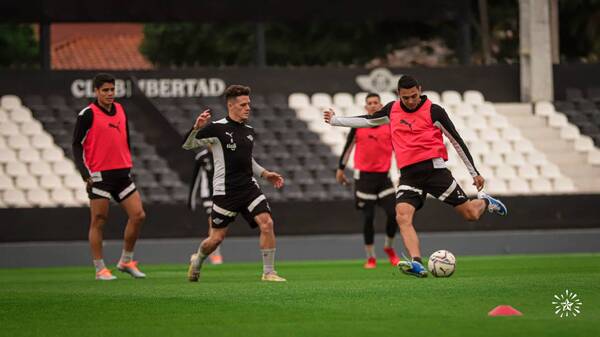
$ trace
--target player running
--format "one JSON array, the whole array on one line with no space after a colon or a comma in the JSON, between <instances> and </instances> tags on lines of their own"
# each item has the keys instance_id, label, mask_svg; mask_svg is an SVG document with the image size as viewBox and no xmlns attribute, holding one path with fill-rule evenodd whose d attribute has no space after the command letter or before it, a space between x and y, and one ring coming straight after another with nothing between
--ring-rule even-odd
<instances>
[{"instance_id":1,"label":"player running","mask_svg":"<svg viewBox=\"0 0 600 337\"><path fill-rule=\"evenodd\" d=\"M389 125L382 125L369 128L351 129L339 161L339 165L336 174L336 180L343 185L349 184L344 171L353 148L355 148L354 158L355 200L356 208L362 211L363 217L363 235L367 260L363 268L370 269L376 268L376 257L374 247L374 235L375 206L379 205L385 212L387 216L384 251L388 256L390 263L395 266L400 262L393 247L393 243L397 228L395 217L395 209L394 188L389 176L389 172L391 164L392 150L391 138ZM366 103L365 108L369 116L382 109L380 95L370 92L365 99Z\"/></svg>"},{"instance_id":2,"label":"player running","mask_svg":"<svg viewBox=\"0 0 600 337\"><path fill-rule=\"evenodd\" d=\"M262 281L282 282L286 280L278 275L274 269L275 247L275 237L270 207L253 174L267 180L277 188L281 188L284 183L283 177L277 173L264 169L251 157L256 134L253 128L247 124L250 113L250 87L238 85L231 85L225 91L228 116L218 121L209 122L211 115L210 110L203 111L196 120L182 147L187 150L193 149L210 143L213 153L214 163L212 221L212 229L208 238L201 243L196 254L191 255L188 278L191 282L198 282L202 265L206 258L219 246L226 236L228 226L240 212L251 227L260 229L260 248L263 260L263 268Z\"/></svg>"},{"instance_id":3,"label":"player running","mask_svg":"<svg viewBox=\"0 0 600 337\"><path fill-rule=\"evenodd\" d=\"M503 216L507 214L507 208L503 203L483 192L485 180L478 172L468 149L444 109L438 105L434 104L425 96L421 94L421 87L413 77L405 75L398 81L398 90L399 100L388 103L384 108L370 116L346 117L337 117L332 109L324 111L324 121L334 126L343 126L357 128L371 127L390 123L392 144L400 173L400 182L396 192L396 218L404 244L412 261L400 261L399 266L404 273L420 277L427 277L427 270L423 268L419 240L413 224L414 213L421 208L429 194L450 205L467 221L477 221L485 210ZM473 185L478 189L478 198L470 200L448 170L445 163L448 157L447 150L444 144L442 134L449 139L473 178Z\"/></svg>"}]
</instances>

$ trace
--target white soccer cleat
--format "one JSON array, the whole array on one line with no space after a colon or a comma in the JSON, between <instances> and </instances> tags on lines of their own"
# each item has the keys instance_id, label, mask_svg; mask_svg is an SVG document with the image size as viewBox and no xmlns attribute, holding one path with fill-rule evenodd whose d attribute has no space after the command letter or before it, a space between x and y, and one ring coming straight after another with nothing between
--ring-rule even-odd
<instances>
[{"instance_id":1,"label":"white soccer cleat","mask_svg":"<svg viewBox=\"0 0 600 337\"><path fill-rule=\"evenodd\" d=\"M132 277L137 278L145 278L147 274L145 274L139 270L137 266L138 262L133 260L127 263L121 262L118 263L117 268L119 271L130 274Z\"/></svg>"},{"instance_id":2,"label":"white soccer cleat","mask_svg":"<svg viewBox=\"0 0 600 337\"><path fill-rule=\"evenodd\" d=\"M188 280L191 282L198 282L200 275L200 260L198 256L198 254L192 254L190 257L190 264L188 270Z\"/></svg>"},{"instance_id":3,"label":"white soccer cleat","mask_svg":"<svg viewBox=\"0 0 600 337\"><path fill-rule=\"evenodd\" d=\"M273 272L262 274L262 281L273 282L284 282L288 281L286 279L281 277L274 271Z\"/></svg>"},{"instance_id":4,"label":"white soccer cleat","mask_svg":"<svg viewBox=\"0 0 600 337\"><path fill-rule=\"evenodd\" d=\"M104 268L96 273L95 279L98 280L105 281L109 281L117 279L117 277L113 275L112 274L110 270L106 268Z\"/></svg>"}]
</instances>

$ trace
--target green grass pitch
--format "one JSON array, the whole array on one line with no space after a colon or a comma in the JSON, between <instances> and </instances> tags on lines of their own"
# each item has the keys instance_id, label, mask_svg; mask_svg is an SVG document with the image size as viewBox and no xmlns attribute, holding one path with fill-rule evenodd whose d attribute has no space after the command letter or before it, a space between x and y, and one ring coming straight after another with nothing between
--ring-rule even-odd
<instances>
[{"instance_id":1,"label":"green grass pitch","mask_svg":"<svg viewBox=\"0 0 600 337\"><path fill-rule=\"evenodd\" d=\"M418 279L401 274L382 260L376 270L362 270L362 261L278 262L279 274L289 279L287 283L267 283L259 281L260 263L229 263L219 266L206 266L198 284L186 281L186 265L140 265L149 276L146 280L136 280L117 272L118 280L111 282L94 281L92 267L80 268L0 269L0 335L5 336L275 336L545 336L597 336L600 326L600 254L573 255L534 255L487 257L458 257L456 273L450 279L434 278ZM567 289L577 293L582 302L581 313L576 317L561 318L554 314L553 296ZM488 317L487 312L499 304L510 304L524 314L520 317Z\"/></svg>"}]
</instances>

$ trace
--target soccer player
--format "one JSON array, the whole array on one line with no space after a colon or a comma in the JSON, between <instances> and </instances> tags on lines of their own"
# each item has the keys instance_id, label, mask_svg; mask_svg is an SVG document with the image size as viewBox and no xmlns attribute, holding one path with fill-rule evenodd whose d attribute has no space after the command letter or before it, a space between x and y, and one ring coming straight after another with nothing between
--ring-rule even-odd
<instances>
[{"instance_id":1,"label":"soccer player","mask_svg":"<svg viewBox=\"0 0 600 337\"><path fill-rule=\"evenodd\" d=\"M395 207L394 188L389 176L389 172L391 164L392 150L391 138L389 125L382 125L369 128L352 128L348 135L347 140L340 158L338 168L336 172L336 180L343 185L349 184L344 171L352 150L355 146L354 160L355 196L355 206L363 213L363 235L367 260L363 268L370 269L376 268L376 258L374 248L374 230L375 206L378 205L383 208L387 216L384 251L388 256L390 263L394 266L398 265L399 260L393 247L393 242L397 229L395 217ZM373 93L369 93L366 97L365 108L369 116L382 109L380 95Z\"/></svg>"},{"instance_id":2,"label":"soccer player","mask_svg":"<svg viewBox=\"0 0 600 337\"><path fill-rule=\"evenodd\" d=\"M195 164L192 182L190 189L188 200L188 207L194 212L197 208L197 196L200 195L201 208L204 210L208 217L209 233L211 229L211 219L210 215L212 210L212 180L214 172L213 167L213 159L210 147L202 148L195 154ZM211 263L216 265L223 264L223 258L220 251L220 247L219 245L209 257Z\"/></svg>"},{"instance_id":3,"label":"soccer player","mask_svg":"<svg viewBox=\"0 0 600 337\"><path fill-rule=\"evenodd\" d=\"M119 203L128 215L128 221L125 228L122 254L117 266L118 270L129 274L135 278L143 278L147 276L139 270L133 258L135 244L140 232L145 216L140 195L130 176L132 165L128 121L127 116L122 106L114 100L115 88L115 79L112 75L100 73L93 78L96 100L79 113L75 127L72 147L77 167L86 185L90 202L91 221L89 231L89 239L97 280L112 280L116 278L106 266L103 257L103 228L108 216L110 198Z\"/></svg>"},{"instance_id":4,"label":"soccer player","mask_svg":"<svg viewBox=\"0 0 600 337\"><path fill-rule=\"evenodd\" d=\"M273 222L269 204L253 175L263 178L279 189L284 185L284 179L280 174L264 169L251 157L256 134L253 128L247 124L250 113L250 87L238 85L231 85L224 91L229 116L217 121L209 122L211 115L210 110L203 111L197 118L182 147L187 150L195 149L200 146L210 144L212 149L214 161L212 221L212 228L208 238L201 242L197 252L191 256L188 277L189 281L198 282L202 265L206 258L219 246L226 236L228 226L240 212L250 227L260 229L260 248L263 260L262 281L282 282L286 280L277 274L274 267L275 249L275 238Z\"/></svg>"},{"instance_id":5,"label":"soccer player","mask_svg":"<svg viewBox=\"0 0 600 337\"><path fill-rule=\"evenodd\" d=\"M324 120L332 125L359 128L390 124L392 144L400 173L400 180L396 196L396 218L404 244L412 261L401 261L399 266L404 273L424 278L428 273L422 264L419 240L413 224L414 213L421 208L429 194L450 205L467 221L477 221L485 210L503 216L507 214L507 209L503 203L482 191L485 180L478 172L468 149L444 109L438 105L434 104L425 96L421 94L421 87L413 77L405 75L398 82L398 90L399 100L388 103L383 109L367 117L337 117L332 109L324 111ZM448 157L447 150L443 142L442 134L448 137L473 178L473 184L478 190L478 199L469 200L462 189L453 178L445 163Z\"/></svg>"}]
</instances>

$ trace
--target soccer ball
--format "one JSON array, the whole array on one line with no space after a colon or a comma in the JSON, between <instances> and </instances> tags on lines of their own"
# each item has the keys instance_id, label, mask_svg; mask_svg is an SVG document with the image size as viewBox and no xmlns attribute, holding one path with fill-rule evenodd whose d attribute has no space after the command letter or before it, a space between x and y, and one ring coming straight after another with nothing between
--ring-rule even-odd
<instances>
[{"instance_id":1,"label":"soccer ball","mask_svg":"<svg viewBox=\"0 0 600 337\"><path fill-rule=\"evenodd\" d=\"M446 250L438 250L432 254L429 258L428 263L428 268L431 274L436 277L449 277L453 274L455 270L456 260L454 255L450 252Z\"/></svg>"}]
</instances>

